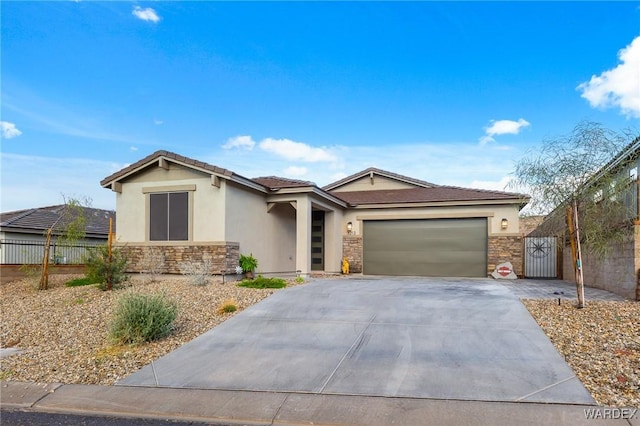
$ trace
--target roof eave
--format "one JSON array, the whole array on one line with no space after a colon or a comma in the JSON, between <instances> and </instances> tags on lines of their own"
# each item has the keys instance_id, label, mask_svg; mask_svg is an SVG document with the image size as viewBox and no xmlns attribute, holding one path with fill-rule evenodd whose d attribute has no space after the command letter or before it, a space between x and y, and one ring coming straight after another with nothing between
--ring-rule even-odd
<instances>
[{"instance_id":1,"label":"roof eave","mask_svg":"<svg viewBox=\"0 0 640 426\"><path fill-rule=\"evenodd\" d=\"M489 205L518 205L520 211L527 203L522 204L522 199L510 199L488 200L484 199L482 200L455 200L419 202L419 201L398 202L390 203L367 203L359 202L349 203L350 208L359 209L380 208L378 209L391 208L436 207L453 207L466 206Z\"/></svg>"},{"instance_id":2,"label":"roof eave","mask_svg":"<svg viewBox=\"0 0 640 426\"><path fill-rule=\"evenodd\" d=\"M299 186L297 187L293 187L273 189L271 194L297 194L312 193L325 199L331 202L344 208L346 208L350 205L347 202L315 186Z\"/></svg>"},{"instance_id":3,"label":"roof eave","mask_svg":"<svg viewBox=\"0 0 640 426\"><path fill-rule=\"evenodd\" d=\"M171 162L212 176L216 176L222 179L229 180L239 184L256 190L264 193L268 193L268 189L264 186L252 180L227 170L213 166L214 170L204 167L163 154L159 154L152 157L140 164L136 167L121 175L116 177L117 173L106 178L100 183L103 188L112 189L113 184L121 181L158 162L159 164L162 160Z\"/></svg>"}]
</instances>

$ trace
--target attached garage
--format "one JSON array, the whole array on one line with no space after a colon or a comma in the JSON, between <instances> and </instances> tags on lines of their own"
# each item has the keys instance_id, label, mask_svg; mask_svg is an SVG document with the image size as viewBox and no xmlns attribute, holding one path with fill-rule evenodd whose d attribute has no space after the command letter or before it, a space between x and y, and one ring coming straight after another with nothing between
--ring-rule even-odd
<instances>
[{"instance_id":1,"label":"attached garage","mask_svg":"<svg viewBox=\"0 0 640 426\"><path fill-rule=\"evenodd\" d=\"M436 219L376 220L365 220L363 224L363 273L373 275L437 276L450 277L487 277L487 218L457 218L455 219Z\"/></svg>"}]
</instances>

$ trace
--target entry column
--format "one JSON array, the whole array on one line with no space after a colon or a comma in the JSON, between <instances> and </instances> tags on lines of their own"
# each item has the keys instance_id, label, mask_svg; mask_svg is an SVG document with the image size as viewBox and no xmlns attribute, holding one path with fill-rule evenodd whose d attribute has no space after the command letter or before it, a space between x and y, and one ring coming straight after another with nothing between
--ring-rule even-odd
<instances>
[{"instance_id":1,"label":"entry column","mask_svg":"<svg viewBox=\"0 0 640 426\"><path fill-rule=\"evenodd\" d=\"M309 274L311 270L311 231L312 209L311 204L308 198L304 197L296 200L296 269L301 271L302 274Z\"/></svg>"}]
</instances>

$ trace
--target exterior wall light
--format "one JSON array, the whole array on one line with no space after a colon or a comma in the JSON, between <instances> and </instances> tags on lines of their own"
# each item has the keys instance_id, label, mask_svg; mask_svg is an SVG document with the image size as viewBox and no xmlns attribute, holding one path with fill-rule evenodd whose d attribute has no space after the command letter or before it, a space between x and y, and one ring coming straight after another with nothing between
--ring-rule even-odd
<instances>
[{"instance_id":1,"label":"exterior wall light","mask_svg":"<svg viewBox=\"0 0 640 426\"><path fill-rule=\"evenodd\" d=\"M508 220L506 218L502 218L500 225L502 230L506 230L508 227Z\"/></svg>"},{"instance_id":2,"label":"exterior wall light","mask_svg":"<svg viewBox=\"0 0 640 426\"><path fill-rule=\"evenodd\" d=\"M346 226L347 232L348 234L352 234L353 226L352 222L348 222Z\"/></svg>"}]
</instances>

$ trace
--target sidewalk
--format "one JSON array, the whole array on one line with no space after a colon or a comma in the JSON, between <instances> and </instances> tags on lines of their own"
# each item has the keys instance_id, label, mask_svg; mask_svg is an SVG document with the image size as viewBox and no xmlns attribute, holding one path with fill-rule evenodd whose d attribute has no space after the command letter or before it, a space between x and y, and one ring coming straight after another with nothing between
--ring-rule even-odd
<instances>
[{"instance_id":1,"label":"sidewalk","mask_svg":"<svg viewBox=\"0 0 640 426\"><path fill-rule=\"evenodd\" d=\"M624 412L594 406L553 404L446 400L293 393L157 388L117 386L43 384L15 382L2 382L0 389L0 408L17 410L125 417L167 419L198 422L214 422L228 424L273 425L422 425L426 424L449 425L551 425L625 425L640 426L640 413L632 420L624 419ZM590 410L595 419L588 419L585 410Z\"/></svg>"}]
</instances>

